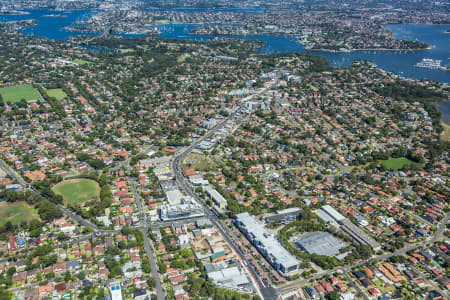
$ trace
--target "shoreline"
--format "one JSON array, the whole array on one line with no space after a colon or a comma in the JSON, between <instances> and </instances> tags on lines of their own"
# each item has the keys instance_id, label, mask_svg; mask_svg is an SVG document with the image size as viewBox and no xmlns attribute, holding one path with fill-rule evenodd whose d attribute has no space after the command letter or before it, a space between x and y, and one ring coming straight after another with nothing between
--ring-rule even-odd
<instances>
[{"instance_id":1,"label":"shoreline","mask_svg":"<svg viewBox=\"0 0 450 300\"><path fill-rule=\"evenodd\" d=\"M324 52L337 53L348 53L362 51L410 51L423 51L432 49L432 46L429 46L425 48L405 49L399 49L379 48L369 48L357 49L353 49L346 51L336 50L326 49L320 48L322 49L315 49L305 48L305 50L318 52L320 51Z\"/></svg>"},{"instance_id":2,"label":"shoreline","mask_svg":"<svg viewBox=\"0 0 450 300\"><path fill-rule=\"evenodd\" d=\"M440 137L443 141L450 141L450 125L445 123L441 118L441 126L443 127L443 131L441 132Z\"/></svg>"},{"instance_id":3,"label":"shoreline","mask_svg":"<svg viewBox=\"0 0 450 300\"><path fill-rule=\"evenodd\" d=\"M57 18L67 18L67 15L61 14L48 14L46 15L42 15L42 17Z\"/></svg>"}]
</instances>

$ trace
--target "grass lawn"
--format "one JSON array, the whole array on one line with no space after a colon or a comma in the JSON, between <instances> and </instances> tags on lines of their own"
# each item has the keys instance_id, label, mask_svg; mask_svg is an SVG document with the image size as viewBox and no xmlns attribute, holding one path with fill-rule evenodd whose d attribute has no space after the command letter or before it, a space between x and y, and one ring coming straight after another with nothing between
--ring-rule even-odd
<instances>
[{"instance_id":1,"label":"grass lawn","mask_svg":"<svg viewBox=\"0 0 450 300\"><path fill-rule=\"evenodd\" d=\"M383 286L383 282L379 279L378 278L371 281L373 281L373 282L378 288Z\"/></svg>"},{"instance_id":2,"label":"grass lawn","mask_svg":"<svg viewBox=\"0 0 450 300\"><path fill-rule=\"evenodd\" d=\"M80 66L92 63L90 62L85 60L77 59L78 60L74 60L73 62L78 65Z\"/></svg>"},{"instance_id":3,"label":"grass lawn","mask_svg":"<svg viewBox=\"0 0 450 300\"><path fill-rule=\"evenodd\" d=\"M133 49L121 49L120 51L122 54L135 52L135 50Z\"/></svg>"},{"instance_id":4,"label":"grass lawn","mask_svg":"<svg viewBox=\"0 0 450 300\"><path fill-rule=\"evenodd\" d=\"M180 55L177 59L177 63L183 63L186 59L188 56L186 55Z\"/></svg>"},{"instance_id":5,"label":"grass lawn","mask_svg":"<svg viewBox=\"0 0 450 300\"><path fill-rule=\"evenodd\" d=\"M0 88L0 93L2 96L4 101L7 102L13 102L11 103L17 102L23 99L28 100L26 101L38 100L41 98L40 95L36 89L30 84L26 85L14 86L10 87Z\"/></svg>"},{"instance_id":6,"label":"grass lawn","mask_svg":"<svg viewBox=\"0 0 450 300\"><path fill-rule=\"evenodd\" d=\"M2 226L9 221L13 224L19 224L24 221L30 222L33 219L40 219L35 209L30 206L25 202L16 202L12 203L4 202L0 202L0 226Z\"/></svg>"},{"instance_id":7,"label":"grass lawn","mask_svg":"<svg viewBox=\"0 0 450 300\"><path fill-rule=\"evenodd\" d=\"M67 97L67 94L61 89L50 89L46 91L49 97L52 97L59 100L59 99L63 99Z\"/></svg>"},{"instance_id":8,"label":"grass lawn","mask_svg":"<svg viewBox=\"0 0 450 300\"><path fill-rule=\"evenodd\" d=\"M395 171L400 169L405 165L410 164L413 162L406 158L392 158L388 160L384 160L380 161L381 166L382 165L387 169Z\"/></svg>"},{"instance_id":9,"label":"grass lawn","mask_svg":"<svg viewBox=\"0 0 450 300\"><path fill-rule=\"evenodd\" d=\"M169 24L170 22L170 21L166 19L161 19L163 20L155 20L155 25L160 25Z\"/></svg>"},{"instance_id":10,"label":"grass lawn","mask_svg":"<svg viewBox=\"0 0 450 300\"><path fill-rule=\"evenodd\" d=\"M308 85L308 86L311 90L315 92L319 91L319 89L313 85L309 84Z\"/></svg>"},{"instance_id":11,"label":"grass lawn","mask_svg":"<svg viewBox=\"0 0 450 300\"><path fill-rule=\"evenodd\" d=\"M441 134L441 140L444 141L450 141L450 125L444 124L446 123L441 122L442 127L443 125L443 130Z\"/></svg>"},{"instance_id":12,"label":"grass lawn","mask_svg":"<svg viewBox=\"0 0 450 300\"><path fill-rule=\"evenodd\" d=\"M52 190L57 194L63 196L64 202L66 204L82 204L91 200L98 199L100 194L100 188L97 182L87 179L72 179L63 181L53 187Z\"/></svg>"},{"instance_id":13,"label":"grass lawn","mask_svg":"<svg viewBox=\"0 0 450 300\"><path fill-rule=\"evenodd\" d=\"M182 170L189 169L194 169L197 171L212 171L217 170L217 166L215 162L209 157L205 156L201 154L194 153L190 153L183 161L181 166Z\"/></svg>"}]
</instances>

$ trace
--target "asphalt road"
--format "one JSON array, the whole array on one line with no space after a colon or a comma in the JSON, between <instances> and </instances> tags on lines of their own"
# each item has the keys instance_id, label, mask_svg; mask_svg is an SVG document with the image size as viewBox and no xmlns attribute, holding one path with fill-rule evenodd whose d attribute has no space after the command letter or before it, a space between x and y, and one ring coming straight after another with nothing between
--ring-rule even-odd
<instances>
[{"instance_id":1,"label":"asphalt road","mask_svg":"<svg viewBox=\"0 0 450 300\"><path fill-rule=\"evenodd\" d=\"M375 257L368 260L326 271L304 279L300 279L286 284L277 289L269 285L264 287L260 277L247 258L246 254L242 252L226 228L217 216L198 197L187 182L180 169L180 162L203 141L213 136L216 132L224 127L227 121L233 118L236 110L210 130L202 137L190 145L174 158L172 167L177 181L184 190L204 206L206 215L221 233L228 243L239 256L243 260L249 265L248 270L256 281L260 294L267 300L276 300L280 292L286 292L303 286L311 280L317 279L323 276L339 271L346 273L351 269L365 264L388 259L393 256L401 255L412 250L417 249L432 244L436 241L441 238L450 219L450 213L445 216L435 233L424 242L413 245L409 245L393 253L390 253ZM157 227L169 225L174 222L167 222L167 224L155 224L149 226L138 194L136 190L134 181L130 177L130 181L137 206L141 215L141 221L145 224L137 227L143 234L144 238L144 247L150 263L152 276L156 281L156 291L158 300L165 300L164 291L161 284L160 277L149 237L146 230L150 227ZM96 225L60 205L59 207L65 215L83 225L94 229L93 234L99 236L113 234L119 232L115 230L99 230ZM2 160L0 160L0 166L6 173L17 181L22 186L26 188L27 184L20 175L19 175ZM58 246L85 241L92 236L87 236L79 239L58 244ZM129 167L129 161L117 167ZM266 89L248 98L248 99L263 93Z\"/></svg>"},{"instance_id":2,"label":"asphalt road","mask_svg":"<svg viewBox=\"0 0 450 300\"><path fill-rule=\"evenodd\" d=\"M143 208L138 194L136 190L134 181L130 179L131 184L134 197L143 221L144 221L144 226L136 227L142 232L144 239L144 247L151 266L151 274L156 282L155 288L158 300L164 300L165 296L158 271L158 268L154 256L149 237L147 232L148 228L146 225L145 215L143 212ZM81 242L88 240L93 236L103 236L117 233L121 230L100 230L96 225L71 211L62 205L58 205L64 215L72 219L80 224L93 229L93 234L74 240L61 243L56 246L61 246L65 244L69 244ZM0 160L0 166L6 173L12 177L22 186L26 188L26 183L20 175L19 175L13 170L2 160ZM37 193L37 191L31 190L33 192Z\"/></svg>"},{"instance_id":3,"label":"asphalt road","mask_svg":"<svg viewBox=\"0 0 450 300\"><path fill-rule=\"evenodd\" d=\"M92 228L94 231L98 231L98 227L94 224L88 220L84 219L84 218L68 209L62 205L58 204L58 206L63 213L65 215L74 220L80 224L84 226Z\"/></svg>"},{"instance_id":4,"label":"asphalt road","mask_svg":"<svg viewBox=\"0 0 450 300\"><path fill-rule=\"evenodd\" d=\"M140 230L143 235L144 243L144 248L150 264L152 278L156 281L155 288L156 294L158 300L165 300L165 294L162 285L160 275L158 272L157 262L156 262L154 253L153 252L152 243L148 235L147 221L145 212L139 195L136 189L136 184L133 178L129 177L129 180L131 187L134 199L138 208L140 216L140 222L144 222L144 226L141 226L139 230Z\"/></svg>"},{"instance_id":5,"label":"asphalt road","mask_svg":"<svg viewBox=\"0 0 450 300\"><path fill-rule=\"evenodd\" d=\"M251 275L255 279L257 286L255 287L259 290L259 294L266 300L277 300L279 292L269 284L265 287L262 280L256 270L248 259L245 253L242 252L238 246L218 217L214 213L210 211L210 208L203 203L203 200L198 197L187 182L181 171L180 164L183 159L203 141L213 136L216 132L224 127L227 122L234 117L234 113L238 110L234 110L229 116L225 118L203 136L190 145L174 158L172 168L178 184L191 196L204 206L204 208L206 215L220 232L227 242L239 256L243 260L246 262L249 267L247 268Z\"/></svg>"},{"instance_id":6,"label":"asphalt road","mask_svg":"<svg viewBox=\"0 0 450 300\"><path fill-rule=\"evenodd\" d=\"M13 178L24 188L28 185L27 184L23 178L18 174L8 165L2 160L0 160L0 168L2 168L9 176Z\"/></svg>"},{"instance_id":7,"label":"asphalt road","mask_svg":"<svg viewBox=\"0 0 450 300\"><path fill-rule=\"evenodd\" d=\"M427 246L432 244L438 240L443 237L443 234L450 219L450 213L448 213L441 222L434 234L425 241L417 244L409 245L392 253L388 253L380 256L376 256L367 260L352 264L342 267L338 267L327 271L316 274L305 279L300 279L288 283L278 288L283 292L285 292L302 287L307 284L308 284L311 279L315 280L327 275L334 273L338 271L342 271L346 273L353 268L372 263L379 261L383 261L389 259L394 256L403 255L410 251Z\"/></svg>"}]
</instances>

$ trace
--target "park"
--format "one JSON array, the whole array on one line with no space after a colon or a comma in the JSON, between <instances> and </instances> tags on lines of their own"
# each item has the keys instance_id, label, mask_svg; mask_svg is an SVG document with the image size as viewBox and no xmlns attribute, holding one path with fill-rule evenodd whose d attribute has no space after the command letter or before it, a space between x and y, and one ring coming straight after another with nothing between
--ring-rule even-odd
<instances>
[{"instance_id":1,"label":"park","mask_svg":"<svg viewBox=\"0 0 450 300\"><path fill-rule=\"evenodd\" d=\"M87 202L93 200L99 199L100 195L100 188L97 182L89 179L69 179L71 180L66 180L59 183L52 188L55 193L62 196L65 204L68 205L82 205Z\"/></svg>"},{"instance_id":2,"label":"park","mask_svg":"<svg viewBox=\"0 0 450 300\"><path fill-rule=\"evenodd\" d=\"M34 208L29 205L25 202L20 201L12 203L8 202L0 202L0 226L2 226L8 222L8 221L15 225L20 224L24 222L28 222L34 219L39 219L39 216Z\"/></svg>"},{"instance_id":3,"label":"park","mask_svg":"<svg viewBox=\"0 0 450 300\"><path fill-rule=\"evenodd\" d=\"M8 87L0 88L0 94L5 102L9 102L13 103L18 102L23 99L27 101L36 101L40 99L41 97L39 93L31 84L26 84L28 85L21 85Z\"/></svg>"}]
</instances>

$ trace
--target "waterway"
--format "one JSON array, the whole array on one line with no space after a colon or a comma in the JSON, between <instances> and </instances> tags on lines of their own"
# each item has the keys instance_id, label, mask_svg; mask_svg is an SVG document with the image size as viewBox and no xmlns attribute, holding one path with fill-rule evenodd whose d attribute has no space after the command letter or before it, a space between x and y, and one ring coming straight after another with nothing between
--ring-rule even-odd
<instances>
[{"instance_id":1,"label":"waterway","mask_svg":"<svg viewBox=\"0 0 450 300\"><path fill-rule=\"evenodd\" d=\"M25 10L30 14L24 15L0 16L0 22L24 20L33 19L38 21L37 25L33 27L29 27L21 30L22 34L29 35L42 36L50 39L59 40L65 40L67 37L75 35L81 35L84 33L71 32L62 30L62 28L70 25L77 21L87 19L97 12L93 10L56 11L42 10ZM65 17L49 17L45 15L60 14L67 16Z\"/></svg>"},{"instance_id":2,"label":"waterway","mask_svg":"<svg viewBox=\"0 0 450 300\"><path fill-rule=\"evenodd\" d=\"M343 53L338 53L319 51L311 51L328 59L333 66L340 67L344 67L349 65L354 61L358 59L371 61L383 69L394 73L401 76L416 79L431 80L450 83L450 72L437 69L420 68L414 65L424 58L429 58L442 60L442 66L450 66L450 35L443 32L450 27L445 25L403 25L387 25L388 29L394 33L394 37L400 39L417 40L425 42L431 45L432 49L417 51L358 51ZM229 36L232 38L239 38L264 41L265 46L259 50L264 53L293 52L306 52L303 46L297 42L297 38L293 36L277 35L247 35L245 36ZM181 24L157 25L161 32L160 36L169 38L195 40L196 41L208 41L214 36L201 36L190 34L193 29L203 25Z\"/></svg>"},{"instance_id":3,"label":"waterway","mask_svg":"<svg viewBox=\"0 0 450 300\"><path fill-rule=\"evenodd\" d=\"M421 41L432 45L431 49L416 51L357 51L345 53L335 53L319 51L312 52L325 58L335 67L346 67L354 61L359 59L371 61L381 68L407 78L436 81L450 83L450 72L437 69L420 68L414 65L424 58L429 58L442 60L442 66L450 66L450 35L443 32L450 29L450 25L419 25L403 24L399 25L386 25L394 34L394 38ZM71 25L76 21L86 19L97 12L93 10L62 11L58 12L45 10L28 10L29 15L5 16L0 16L0 22L5 21L33 19L38 20L38 25L21 30L23 34L41 36L57 40L65 40L68 36L86 34L65 31L61 28ZM261 35L233 36L230 38L238 38L264 41L265 46L258 50L263 53L296 52L306 52L303 46L299 44L295 36L275 35ZM201 41L209 41L214 36L198 36L189 33L196 27L205 25L179 24L157 25L161 32L160 37ZM450 124L450 100L438 106L443 114L443 119ZM229 11L245 13L256 13L261 9L249 8L247 9L215 10L219 11ZM63 14L67 17L45 17L50 14ZM206 11L204 10L190 10L182 9L178 11ZM140 35L121 35L128 37L135 37Z\"/></svg>"}]
</instances>

